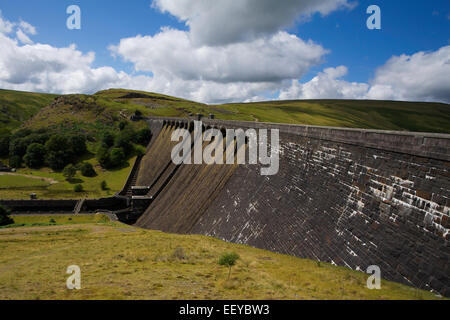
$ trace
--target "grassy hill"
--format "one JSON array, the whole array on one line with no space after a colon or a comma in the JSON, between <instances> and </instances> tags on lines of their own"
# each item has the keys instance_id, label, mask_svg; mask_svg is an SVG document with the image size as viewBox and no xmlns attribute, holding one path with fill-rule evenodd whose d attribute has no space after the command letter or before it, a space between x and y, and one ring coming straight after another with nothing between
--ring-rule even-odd
<instances>
[{"instance_id":1,"label":"grassy hill","mask_svg":"<svg viewBox=\"0 0 450 320\"><path fill-rule=\"evenodd\" d=\"M0 299L201 299L273 299L288 300L323 299L438 299L434 294L391 282L382 281L381 290L368 290L366 286L368 275L345 268L279 254L242 245L231 244L209 237L194 235L176 235L139 229L111 222L103 216L15 216L15 228L0 228ZM81 268L81 290L66 290L67 267L75 264ZM227 281L228 269L217 264L219 257L226 252L236 252L241 256Z\"/></svg>"},{"instance_id":2,"label":"grassy hill","mask_svg":"<svg viewBox=\"0 0 450 320\"><path fill-rule=\"evenodd\" d=\"M39 93L19 92L20 91L4 90L0 89L0 132L6 130L13 130L21 126L23 122L28 120L44 107L49 105L57 96L57 95Z\"/></svg>"},{"instance_id":3,"label":"grassy hill","mask_svg":"<svg viewBox=\"0 0 450 320\"><path fill-rule=\"evenodd\" d=\"M308 100L286 101L274 101L251 103L239 103L219 105L207 105L162 95L137 91L114 89L100 92L95 95L109 98L132 108L136 105L145 106L144 114L156 116L186 117L190 114L201 113L205 115L214 114L217 119L268 122L356 128L424 132L450 133L450 105L441 103L410 102L355 100Z\"/></svg>"},{"instance_id":4,"label":"grassy hill","mask_svg":"<svg viewBox=\"0 0 450 320\"><path fill-rule=\"evenodd\" d=\"M62 103L51 103L58 96L52 95L0 90L0 121L7 129L14 129L22 125L28 128L80 126L89 127L93 130L98 126L111 124L129 116L137 110L141 111L144 115L180 117L186 117L190 114L201 113L205 115L214 114L217 119L284 123L389 130L450 133L450 105L441 103L354 100L316 100L274 101L251 103L239 103L219 105L208 105L165 95L147 92L119 89L103 90L91 96L83 95L73 95L64 98ZM79 100L75 105L69 101Z\"/></svg>"},{"instance_id":5,"label":"grassy hill","mask_svg":"<svg viewBox=\"0 0 450 320\"><path fill-rule=\"evenodd\" d=\"M34 130L44 129L53 129L60 131L82 132L93 138L101 131L105 129L117 126L120 121L128 121L132 114L139 110L146 113L146 109L144 106L134 105L117 102L111 99L95 95L91 96L87 95L67 95L59 97L46 107L42 108L31 118L23 123L21 127ZM144 123L134 124L132 125L143 127Z\"/></svg>"}]
</instances>

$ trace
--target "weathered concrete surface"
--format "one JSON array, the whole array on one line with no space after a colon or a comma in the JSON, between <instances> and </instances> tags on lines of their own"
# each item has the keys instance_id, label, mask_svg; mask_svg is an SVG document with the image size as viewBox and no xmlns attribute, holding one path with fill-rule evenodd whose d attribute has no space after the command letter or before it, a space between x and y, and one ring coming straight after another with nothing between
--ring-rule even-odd
<instances>
[{"instance_id":1,"label":"weathered concrete surface","mask_svg":"<svg viewBox=\"0 0 450 320\"><path fill-rule=\"evenodd\" d=\"M412 134L393 132L312 127L205 120L205 124L218 127L265 128L279 128L281 133L280 173L269 177L261 176L259 166L240 166L218 178L216 166L181 166L165 186L161 194L165 197L155 200L140 220L139 226L173 232L205 234L233 242L246 244L282 253L329 262L354 269L364 270L370 265L380 265L384 278L439 292L450 297L449 261L450 257L450 135ZM185 124L179 119L163 119L167 125Z\"/></svg>"}]
</instances>

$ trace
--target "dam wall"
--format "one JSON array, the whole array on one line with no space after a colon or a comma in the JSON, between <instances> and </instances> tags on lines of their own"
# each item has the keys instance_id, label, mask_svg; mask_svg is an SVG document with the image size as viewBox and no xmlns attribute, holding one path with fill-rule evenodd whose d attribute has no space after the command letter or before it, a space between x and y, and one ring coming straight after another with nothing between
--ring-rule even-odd
<instances>
[{"instance_id":1,"label":"dam wall","mask_svg":"<svg viewBox=\"0 0 450 320\"><path fill-rule=\"evenodd\" d=\"M260 165L183 165L171 167L170 160L171 147L170 134L177 127L187 127L189 120L170 118L149 119L149 124L162 126L161 133L148 150L152 154L143 158L138 181L145 185L160 184L159 193L137 223L141 227L170 232L203 234L272 251L316 260L363 271L372 265L380 266L383 278L404 283L450 296L450 216L450 135L333 128L211 120L203 120L204 125L219 128L259 128L280 130L280 172L272 176L260 176Z\"/></svg>"}]
</instances>

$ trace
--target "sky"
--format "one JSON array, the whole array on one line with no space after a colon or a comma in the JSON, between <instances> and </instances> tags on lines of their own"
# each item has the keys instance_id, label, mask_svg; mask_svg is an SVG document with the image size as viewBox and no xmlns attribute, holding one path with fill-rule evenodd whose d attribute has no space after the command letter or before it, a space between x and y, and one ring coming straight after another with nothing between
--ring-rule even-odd
<instances>
[{"instance_id":1,"label":"sky","mask_svg":"<svg viewBox=\"0 0 450 320\"><path fill-rule=\"evenodd\" d=\"M109 88L124 88L162 93L210 104L279 99L366 99L450 102L450 0L369 0L150 0L117 1L95 0L0 0L0 88L29 91L59 93L90 93ZM380 7L381 29L369 29L366 23L370 16L366 10L371 4ZM71 15L65 11L73 4L80 8L80 29L69 29L66 22Z\"/></svg>"}]
</instances>

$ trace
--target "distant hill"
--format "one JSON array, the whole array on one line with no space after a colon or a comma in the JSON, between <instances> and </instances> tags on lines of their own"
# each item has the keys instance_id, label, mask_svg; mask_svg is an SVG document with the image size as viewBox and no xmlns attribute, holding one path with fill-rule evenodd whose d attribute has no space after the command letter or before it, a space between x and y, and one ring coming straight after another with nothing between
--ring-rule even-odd
<instances>
[{"instance_id":1,"label":"distant hill","mask_svg":"<svg viewBox=\"0 0 450 320\"><path fill-rule=\"evenodd\" d=\"M208 105L161 94L139 91L119 89L112 89L99 92L93 95L70 95L56 103L51 103L58 95L52 95L0 90L0 121L7 129L15 129L22 125L31 128L54 126L67 126L108 124L129 116L137 110L148 116L160 116L185 117L191 114L201 113L205 115L214 114L217 119L254 121L356 128L424 132L450 133L450 105L441 103L353 100L310 100L276 101L249 103L238 103L218 105ZM69 99L75 99L72 105Z\"/></svg>"},{"instance_id":2,"label":"distant hill","mask_svg":"<svg viewBox=\"0 0 450 320\"><path fill-rule=\"evenodd\" d=\"M28 120L38 112L42 108L49 105L57 96L52 94L34 93L5 90L0 89L0 131L9 130L13 130L19 127L24 122Z\"/></svg>"}]
</instances>

